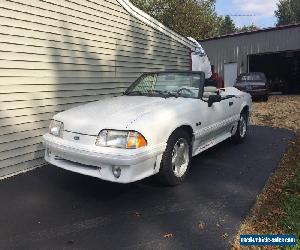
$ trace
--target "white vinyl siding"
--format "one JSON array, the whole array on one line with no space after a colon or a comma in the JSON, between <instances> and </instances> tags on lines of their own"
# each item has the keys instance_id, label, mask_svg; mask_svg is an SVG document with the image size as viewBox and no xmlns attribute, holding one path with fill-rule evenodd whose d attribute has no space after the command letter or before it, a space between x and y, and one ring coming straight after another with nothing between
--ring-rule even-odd
<instances>
[{"instance_id":1,"label":"white vinyl siding","mask_svg":"<svg viewBox=\"0 0 300 250\"><path fill-rule=\"evenodd\" d=\"M6 176L44 164L41 137L46 131L51 117L56 113L85 103L121 94L142 72L162 70L187 70L190 66L189 48L159 31L143 23L128 13L117 0L64 0L60 1L52 0L0 0L0 156L0 177Z\"/></svg>"}]
</instances>

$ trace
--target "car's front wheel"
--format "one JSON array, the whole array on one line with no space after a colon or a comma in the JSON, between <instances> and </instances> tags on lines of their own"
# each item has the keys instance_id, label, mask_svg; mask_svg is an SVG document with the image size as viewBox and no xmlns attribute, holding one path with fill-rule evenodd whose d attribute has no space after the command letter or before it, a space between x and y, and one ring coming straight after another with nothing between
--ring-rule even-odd
<instances>
[{"instance_id":1,"label":"car's front wheel","mask_svg":"<svg viewBox=\"0 0 300 250\"><path fill-rule=\"evenodd\" d=\"M235 143L241 143L245 140L248 130L248 113L246 112L242 112L240 116L240 117L237 128L236 132L232 137L232 141Z\"/></svg>"},{"instance_id":2,"label":"car's front wheel","mask_svg":"<svg viewBox=\"0 0 300 250\"><path fill-rule=\"evenodd\" d=\"M172 134L168 140L165 152L163 154L160 169L159 175L160 179L164 184L173 186L181 184L187 174L190 164L192 152L191 154L191 139L189 135L183 130L177 128Z\"/></svg>"}]
</instances>

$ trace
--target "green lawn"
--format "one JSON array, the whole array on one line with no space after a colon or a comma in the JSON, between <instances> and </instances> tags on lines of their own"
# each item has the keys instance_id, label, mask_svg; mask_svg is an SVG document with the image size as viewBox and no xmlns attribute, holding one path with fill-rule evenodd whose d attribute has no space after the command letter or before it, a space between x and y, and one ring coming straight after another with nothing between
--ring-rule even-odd
<instances>
[{"instance_id":1,"label":"green lawn","mask_svg":"<svg viewBox=\"0 0 300 250\"><path fill-rule=\"evenodd\" d=\"M286 193L286 197L284 200L282 207L284 212L285 212L285 216L284 217L280 223L285 232L293 234L296 233L297 237L297 246L291 248L291 247L285 249L295 249L300 250L300 169L298 169L295 176L292 180L288 182L284 189L285 193Z\"/></svg>"}]
</instances>

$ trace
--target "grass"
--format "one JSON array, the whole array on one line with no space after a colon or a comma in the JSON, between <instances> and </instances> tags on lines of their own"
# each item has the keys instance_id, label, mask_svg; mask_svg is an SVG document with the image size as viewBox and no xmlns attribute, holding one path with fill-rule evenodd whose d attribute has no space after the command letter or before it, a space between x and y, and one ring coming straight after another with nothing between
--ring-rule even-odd
<instances>
[{"instance_id":1,"label":"grass","mask_svg":"<svg viewBox=\"0 0 300 250\"><path fill-rule=\"evenodd\" d=\"M286 248L287 249L295 249L299 250L300 248L300 171L298 168L297 170L294 177L294 178L290 180L284 188L284 193L285 191L286 196L283 202L282 207L285 214L285 216L281 219L280 224L280 225L284 230L284 231L288 233L295 234L295 232L298 240L297 245L298 246Z\"/></svg>"}]
</instances>

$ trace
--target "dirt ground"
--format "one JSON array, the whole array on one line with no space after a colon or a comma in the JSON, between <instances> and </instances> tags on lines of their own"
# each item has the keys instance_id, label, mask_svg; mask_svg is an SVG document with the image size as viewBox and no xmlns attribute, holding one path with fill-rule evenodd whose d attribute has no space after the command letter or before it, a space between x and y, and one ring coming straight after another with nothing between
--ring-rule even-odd
<instances>
[{"instance_id":1,"label":"dirt ground","mask_svg":"<svg viewBox=\"0 0 300 250\"><path fill-rule=\"evenodd\" d=\"M256 204L253 207L241 226L233 245L233 249L259 249L252 247L240 247L239 242L239 234L270 234L293 233L300 233L295 231L299 226L300 221L293 225L293 220L295 220L293 213L298 213L294 211L287 213L284 208L286 203L289 202L291 195L288 189L286 188L289 184L297 179L296 172L299 172L300 166L300 95L296 96L271 96L268 102L254 102L252 116L250 120L251 124L269 126L292 130L296 135L291 143L288 150L282 159L277 169L268 180L262 192L257 198ZM298 188L293 195L296 201L299 205L300 196ZM264 247L263 249L278 249L275 247ZM293 206L290 210L294 210Z\"/></svg>"},{"instance_id":2,"label":"dirt ground","mask_svg":"<svg viewBox=\"0 0 300 250\"><path fill-rule=\"evenodd\" d=\"M300 95L296 96L271 96L268 102L253 102L253 112L251 118L251 123L257 125L263 125L282 128L286 128L292 130L296 133L300 128Z\"/></svg>"}]
</instances>

